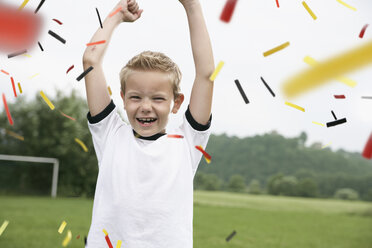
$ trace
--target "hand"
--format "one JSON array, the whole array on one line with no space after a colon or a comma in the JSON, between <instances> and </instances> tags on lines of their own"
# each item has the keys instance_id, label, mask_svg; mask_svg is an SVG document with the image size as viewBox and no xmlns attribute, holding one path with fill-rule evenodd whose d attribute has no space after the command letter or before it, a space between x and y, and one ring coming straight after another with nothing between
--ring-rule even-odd
<instances>
[{"instance_id":1,"label":"hand","mask_svg":"<svg viewBox=\"0 0 372 248\"><path fill-rule=\"evenodd\" d=\"M142 9L139 9L139 6L136 0L121 0L116 6L112 12L121 7L121 10L115 15L120 15L121 17L122 22L133 22L140 18L143 11Z\"/></svg>"}]
</instances>

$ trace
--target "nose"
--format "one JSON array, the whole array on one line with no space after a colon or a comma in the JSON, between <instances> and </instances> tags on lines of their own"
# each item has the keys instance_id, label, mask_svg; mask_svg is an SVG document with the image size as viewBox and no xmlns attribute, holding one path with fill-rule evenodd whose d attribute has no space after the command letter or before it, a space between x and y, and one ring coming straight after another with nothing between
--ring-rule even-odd
<instances>
[{"instance_id":1,"label":"nose","mask_svg":"<svg viewBox=\"0 0 372 248\"><path fill-rule=\"evenodd\" d=\"M151 112L152 107L151 102L151 100L149 99L145 99L147 98L143 99L142 103L141 104L141 111L145 113Z\"/></svg>"}]
</instances>

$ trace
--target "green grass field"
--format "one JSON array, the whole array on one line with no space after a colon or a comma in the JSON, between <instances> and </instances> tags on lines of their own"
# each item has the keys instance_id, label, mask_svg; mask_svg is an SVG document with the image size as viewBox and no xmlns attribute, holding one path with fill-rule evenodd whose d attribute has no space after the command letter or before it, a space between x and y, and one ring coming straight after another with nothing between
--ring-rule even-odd
<instances>
[{"instance_id":1,"label":"green grass field","mask_svg":"<svg viewBox=\"0 0 372 248\"><path fill-rule=\"evenodd\" d=\"M194 209L194 248L243 247L266 248L372 248L372 204L364 202L348 202L344 201L249 195L219 192L210 192L196 191ZM9 225L0 237L0 248L39 248L62 247L62 242L68 229L72 230L73 237L68 247L84 247L84 237L88 231L91 217L92 199L59 198L55 199L39 197L10 197L0 196L0 226L4 220L9 220ZM64 219L68 223L62 235L57 232L59 226ZM238 233L228 242L224 239L234 230ZM125 248L125 241L121 247ZM81 236L77 239L77 235Z\"/></svg>"}]
</instances>

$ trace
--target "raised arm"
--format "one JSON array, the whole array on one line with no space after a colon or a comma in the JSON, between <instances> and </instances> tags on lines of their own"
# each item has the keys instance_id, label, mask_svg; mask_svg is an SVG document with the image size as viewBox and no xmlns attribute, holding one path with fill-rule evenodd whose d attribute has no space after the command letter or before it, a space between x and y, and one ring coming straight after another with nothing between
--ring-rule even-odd
<instances>
[{"instance_id":1,"label":"raised arm","mask_svg":"<svg viewBox=\"0 0 372 248\"><path fill-rule=\"evenodd\" d=\"M201 124L206 124L210 118L213 92L213 82L209 80L210 75L214 72L214 61L212 47L199 0L179 0L184 7L187 15L189 27L191 43L196 73L190 99L190 104L189 106L191 114L196 121Z\"/></svg>"},{"instance_id":2,"label":"raised arm","mask_svg":"<svg viewBox=\"0 0 372 248\"><path fill-rule=\"evenodd\" d=\"M135 0L121 0L110 13L114 13L118 8L122 9L113 16L107 16L103 23L103 29L99 28L92 37L90 42L95 42L103 40L107 41L102 44L87 47L83 56L83 66L86 71L91 65L94 69L85 76L85 82L88 105L91 116L95 116L103 110L110 103L111 99L109 95L105 78L102 66L102 61L106 50L109 44L113 32L118 25L123 22L134 22L140 17L143 10L140 10Z\"/></svg>"}]
</instances>

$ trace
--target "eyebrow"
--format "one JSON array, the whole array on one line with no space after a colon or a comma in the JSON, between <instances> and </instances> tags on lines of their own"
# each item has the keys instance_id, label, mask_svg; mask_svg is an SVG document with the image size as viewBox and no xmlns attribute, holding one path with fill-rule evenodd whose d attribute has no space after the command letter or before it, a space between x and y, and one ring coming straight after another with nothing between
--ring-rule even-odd
<instances>
[{"instance_id":1,"label":"eyebrow","mask_svg":"<svg viewBox=\"0 0 372 248\"><path fill-rule=\"evenodd\" d=\"M159 91L161 92L156 92L149 94L152 96L160 96L167 97L168 95L167 93L163 92ZM126 94L143 94L142 92L136 91L130 91L126 92Z\"/></svg>"},{"instance_id":2,"label":"eyebrow","mask_svg":"<svg viewBox=\"0 0 372 248\"><path fill-rule=\"evenodd\" d=\"M157 92L151 95L156 96L166 97L169 95L162 92Z\"/></svg>"},{"instance_id":3,"label":"eyebrow","mask_svg":"<svg viewBox=\"0 0 372 248\"><path fill-rule=\"evenodd\" d=\"M126 94L140 94L140 92L136 91L130 91L126 92Z\"/></svg>"}]
</instances>

